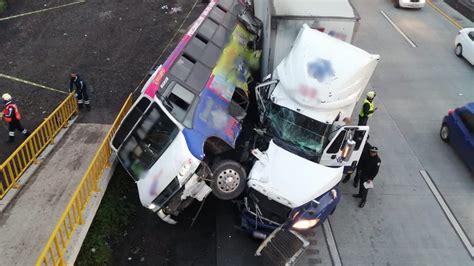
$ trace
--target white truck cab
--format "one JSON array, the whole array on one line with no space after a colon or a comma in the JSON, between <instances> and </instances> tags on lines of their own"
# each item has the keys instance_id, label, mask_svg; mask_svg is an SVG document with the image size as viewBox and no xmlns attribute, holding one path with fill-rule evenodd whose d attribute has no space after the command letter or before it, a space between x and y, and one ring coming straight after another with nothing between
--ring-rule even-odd
<instances>
[{"instance_id":1,"label":"white truck cab","mask_svg":"<svg viewBox=\"0 0 474 266\"><path fill-rule=\"evenodd\" d=\"M264 132L271 137L267 149L262 152L258 150L253 152L257 159L248 176L248 186L258 193L265 195L268 200L273 201L292 209L303 206L335 188L345 173L353 170L357 164L368 136L369 127L347 125L341 120L351 117L353 109L367 85L379 60L379 56L368 53L350 44L313 29L305 24L301 29L288 56L279 64L272 75L272 79L257 86L256 95L262 128L258 132ZM326 217L317 222L322 223Z\"/></svg>"}]
</instances>

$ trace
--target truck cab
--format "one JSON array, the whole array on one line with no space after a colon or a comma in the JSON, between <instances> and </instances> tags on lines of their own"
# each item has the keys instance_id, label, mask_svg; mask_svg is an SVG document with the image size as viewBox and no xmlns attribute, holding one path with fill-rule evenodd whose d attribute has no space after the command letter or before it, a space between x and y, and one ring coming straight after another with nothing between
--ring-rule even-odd
<instances>
[{"instance_id":1,"label":"truck cab","mask_svg":"<svg viewBox=\"0 0 474 266\"><path fill-rule=\"evenodd\" d=\"M253 151L256 161L249 174L248 181L249 192L242 207L242 225L245 229L263 234L279 227L300 231L308 230L322 223L335 209L341 197L337 186L343 174L354 170L360 157L368 136L369 130L368 126L353 126L344 122L351 117L353 109L367 85L379 60L379 56L370 54L350 44L303 25L289 53L277 67L267 81L256 87L256 95L259 112L260 127L255 131L269 140L267 145L256 147Z\"/></svg>"}]
</instances>

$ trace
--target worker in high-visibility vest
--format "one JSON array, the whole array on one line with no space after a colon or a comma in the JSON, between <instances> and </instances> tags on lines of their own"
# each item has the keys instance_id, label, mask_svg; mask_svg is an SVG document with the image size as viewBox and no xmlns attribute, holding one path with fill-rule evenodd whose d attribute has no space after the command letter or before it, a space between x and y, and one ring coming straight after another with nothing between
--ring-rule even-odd
<instances>
[{"instance_id":1,"label":"worker in high-visibility vest","mask_svg":"<svg viewBox=\"0 0 474 266\"><path fill-rule=\"evenodd\" d=\"M9 136L8 143L13 143L15 138L15 130L21 131L27 138L30 134L27 129L22 126L20 121L21 119L21 114L17 106L13 101L13 97L10 94L6 93L2 95L2 99L4 102L4 106L2 114L4 121L8 123L9 127Z\"/></svg>"},{"instance_id":2,"label":"worker in high-visibility vest","mask_svg":"<svg viewBox=\"0 0 474 266\"><path fill-rule=\"evenodd\" d=\"M367 96L359 113L359 119L358 124L359 126L363 126L367 125L368 119L377 109L375 106L373 101L376 95L375 91L368 91Z\"/></svg>"}]
</instances>

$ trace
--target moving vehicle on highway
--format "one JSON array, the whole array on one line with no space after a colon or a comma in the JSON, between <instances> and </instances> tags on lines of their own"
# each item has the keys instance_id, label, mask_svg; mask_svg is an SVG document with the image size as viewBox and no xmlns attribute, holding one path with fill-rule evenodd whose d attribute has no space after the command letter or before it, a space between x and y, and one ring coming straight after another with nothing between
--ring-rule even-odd
<instances>
[{"instance_id":1,"label":"moving vehicle on highway","mask_svg":"<svg viewBox=\"0 0 474 266\"><path fill-rule=\"evenodd\" d=\"M425 0L394 0L394 6L397 8L414 8L418 9L422 8L425 4Z\"/></svg>"},{"instance_id":2,"label":"moving vehicle on highway","mask_svg":"<svg viewBox=\"0 0 474 266\"><path fill-rule=\"evenodd\" d=\"M463 57L472 65L474 65L474 28L464 28L458 32L458 34L455 39L455 54L459 57Z\"/></svg>"},{"instance_id":3,"label":"moving vehicle on highway","mask_svg":"<svg viewBox=\"0 0 474 266\"><path fill-rule=\"evenodd\" d=\"M239 163L228 158L226 153L233 150L238 139L249 102L249 84L254 80L252 76L258 68L260 53L258 46L261 24L243 2L236 0L211 1L201 15L193 24L169 57L151 76L143 88L142 92L122 122L112 140L111 145L123 167L136 182L140 199L142 205L157 213L160 218L171 224L177 223L171 216L176 216L195 199L202 201L212 190L217 198L228 200L237 197L245 188L247 179L245 170Z\"/></svg>"},{"instance_id":4,"label":"moving vehicle on highway","mask_svg":"<svg viewBox=\"0 0 474 266\"><path fill-rule=\"evenodd\" d=\"M471 170L474 171L474 101L461 107L454 109L450 109L447 114L443 119L440 131L440 136L442 140L450 144L459 155L466 163Z\"/></svg>"}]
</instances>

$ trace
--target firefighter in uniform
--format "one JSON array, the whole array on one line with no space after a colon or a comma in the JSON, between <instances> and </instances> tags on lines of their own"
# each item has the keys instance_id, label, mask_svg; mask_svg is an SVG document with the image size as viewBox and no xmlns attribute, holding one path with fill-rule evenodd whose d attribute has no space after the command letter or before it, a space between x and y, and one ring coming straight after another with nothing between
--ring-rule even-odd
<instances>
[{"instance_id":1,"label":"firefighter in uniform","mask_svg":"<svg viewBox=\"0 0 474 266\"><path fill-rule=\"evenodd\" d=\"M370 149L369 155L362 163L360 167L359 193L352 196L356 198L361 198L361 201L359 205L360 209L364 207L366 201L368 190L364 185L365 181L369 184L372 183L378 173L380 165L381 165L381 161L378 155L378 148L373 145ZM358 171L359 173L359 168Z\"/></svg>"},{"instance_id":2,"label":"firefighter in uniform","mask_svg":"<svg viewBox=\"0 0 474 266\"><path fill-rule=\"evenodd\" d=\"M90 105L89 97L86 83L81 79L79 75L75 73L71 73L70 76L70 80L69 89L71 93L73 90L74 85L76 89L76 96L79 109L82 109L85 104L87 110L90 111L91 108Z\"/></svg>"},{"instance_id":3,"label":"firefighter in uniform","mask_svg":"<svg viewBox=\"0 0 474 266\"><path fill-rule=\"evenodd\" d=\"M363 126L367 125L368 119L377 109L374 104L373 101L376 95L375 91L369 91L361 109L359 115L359 119L358 124L359 126Z\"/></svg>"},{"instance_id":4,"label":"firefighter in uniform","mask_svg":"<svg viewBox=\"0 0 474 266\"><path fill-rule=\"evenodd\" d=\"M27 138L30 134L27 129L23 128L20 121L21 119L21 115L17 106L13 101L12 95L6 93L2 95L2 99L4 102L3 115L3 119L8 123L9 129L9 136L8 143L13 143L15 138L15 130L21 131Z\"/></svg>"}]
</instances>

